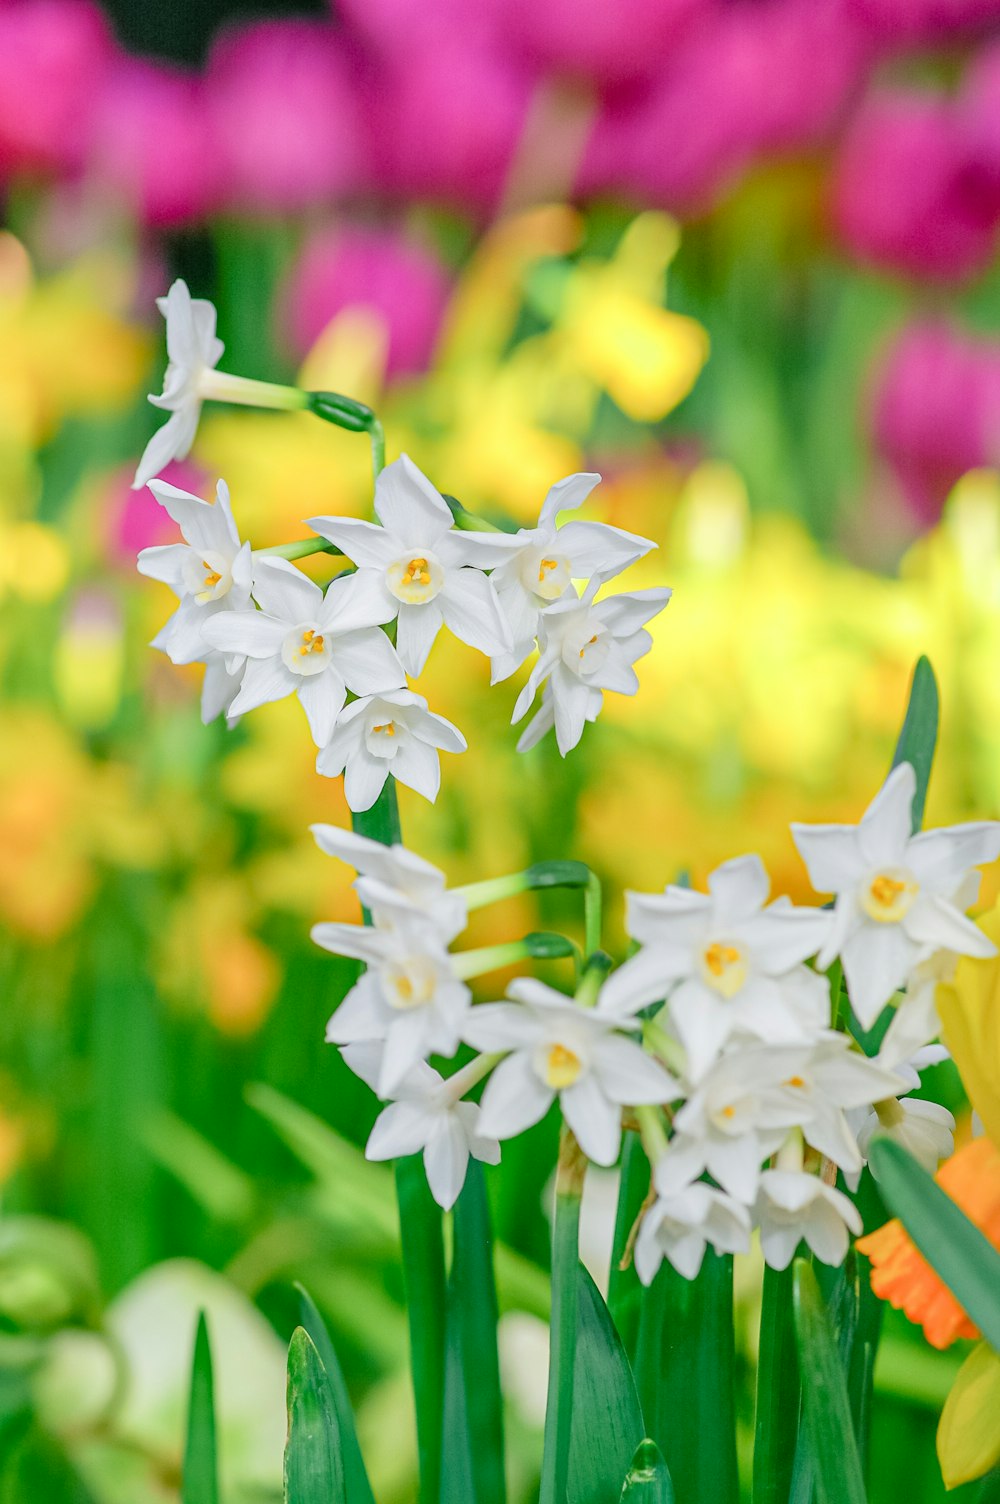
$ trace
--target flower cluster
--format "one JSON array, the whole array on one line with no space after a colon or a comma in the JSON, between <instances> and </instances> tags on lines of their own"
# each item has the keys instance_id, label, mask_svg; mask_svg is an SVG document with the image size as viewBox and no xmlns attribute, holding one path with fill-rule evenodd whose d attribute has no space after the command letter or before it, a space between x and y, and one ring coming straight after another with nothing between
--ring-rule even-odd
<instances>
[{"instance_id":1,"label":"flower cluster","mask_svg":"<svg viewBox=\"0 0 1000 1504\"><path fill-rule=\"evenodd\" d=\"M389 848L323 825L313 829L322 849L358 867L357 893L371 914L372 926L319 924L312 934L319 944L368 968L332 1016L326 1036L386 1103L367 1150L372 1159L423 1150L434 1195L447 1208L461 1189L469 1155L494 1161L501 1141L539 1122L555 1100L587 1159L607 1167L618 1157L623 1125L638 1129L651 1163L651 1187L633 1248L637 1272L648 1284L664 1258L693 1278L708 1244L723 1253L745 1250L756 1226L768 1264L784 1269L803 1238L821 1261L839 1263L862 1220L836 1175L854 1190L875 1128L895 1136L932 1169L951 1150L953 1121L944 1107L908 1096L919 1084L919 1069L941 1058L933 1000L935 981L949 974L960 955L993 955L993 944L963 912L976 898L979 865L1000 855L1000 823L982 822L911 835L914 768L902 762L856 826L794 826L793 834L815 889L835 896L826 909L769 900L770 879L757 856L736 857L711 873L706 893L679 886L627 897L627 930L638 948L609 976L593 963L584 969L574 998L526 976L509 983L504 1001L473 1003L467 981L497 964L496 951L452 951L477 889L448 892L443 874L400 846ZM446 1079L431 1069L428 1056L454 1058L462 1045L481 1052ZM894 1010L877 1055L859 1047L888 1006ZM485 1080L479 1105L467 1098Z\"/></svg>"},{"instance_id":2,"label":"flower cluster","mask_svg":"<svg viewBox=\"0 0 1000 1504\"><path fill-rule=\"evenodd\" d=\"M379 473L375 488L375 523L333 515L310 519L318 550L339 550L350 565L323 590L276 551L255 553L240 539L223 482L216 503L207 503L151 476L190 449L203 401L210 397L284 407L306 404L306 394L219 374L214 309L177 281L162 301L170 360L162 396L152 399L172 415L149 443L137 473L178 526L185 542L142 550L139 571L169 584L181 600L178 611L154 641L175 663L206 663L202 708L206 721L223 712L232 720L269 701L298 695L318 750L318 772L344 778L349 807L362 812L375 804L389 774L433 800L440 783L439 751L465 751L465 737L407 685L407 678L420 676L442 626L491 659L493 683L511 676L538 647L540 655L514 709L519 721L541 689L541 706L518 744L525 751L553 726L562 755L578 744L586 721L597 718L606 689L632 695L639 689L634 664L652 645L646 625L669 601L670 589L648 589L595 599L601 586L655 546L650 541L606 524L574 520L559 527L559 513L578 508L601 478L595 474L572 475L550 489L536 527L512 532L460 529L449 505L405 453ZM580 596L573 581L589 581Z\"/></svg>"}]
</instances>

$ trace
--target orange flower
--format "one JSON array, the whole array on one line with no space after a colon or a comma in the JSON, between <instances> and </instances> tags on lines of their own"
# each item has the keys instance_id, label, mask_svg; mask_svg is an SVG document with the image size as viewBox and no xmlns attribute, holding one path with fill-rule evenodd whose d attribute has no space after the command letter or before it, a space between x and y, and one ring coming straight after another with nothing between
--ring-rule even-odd
<instances>
[{"instance_id":1,"label":"orange flower","mask_svg":"<svg viewBox=\"0 0 1000 1504\"><path fill-rule=\"evenodd\" d=\"M979 1332L949 1289L921 1256L898 1220L893 1220L858 1242L858 1247L872 1262L871 1286L876 1295L903 1311L911 1321L921 1324L929 1343L943 1349L959 1338L978 1338ZM1000 1150L986 1136L967 1143L942 1164L934 1178L994 1245L1000 1249Z\"/></svg>"}]
</instances>

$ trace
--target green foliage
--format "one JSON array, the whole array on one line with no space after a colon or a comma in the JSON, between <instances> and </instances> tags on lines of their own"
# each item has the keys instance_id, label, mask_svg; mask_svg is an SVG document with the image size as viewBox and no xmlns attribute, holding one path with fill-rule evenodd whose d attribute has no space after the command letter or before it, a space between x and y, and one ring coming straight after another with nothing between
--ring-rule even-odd
<instances>
[{"instance_id":1,"label":"green foliage","mask_svg":"<svg viewBox=\"0 0 1000 1504\"><path fill-rule=\"evenodd\" d=\"M675 1498L670 1474L662 1455L654 1442L647 1438L640 1443L634 1455L623 1486L620 1504L674 1504Z\"/></svg>"},{"instance_id":2,"label":"green foliage","mask_svg":"<svg viewBox=\"0 0 1000 1504\"><path fill-rule=\"evenodd\" d=\"M938 732L939 700L937 684L933 669L926 656L921 656L915 665L906 712L892 761L893 768L906 761L913 766L916 777L916 791L912 808L913 832L917 832L921 827Z\"/></svg>"},{"instance_id":3,"label":"green foliage","mask_svg":"<svg viewBox=\"0 0 1000 1504\"><path fill-rule=\"evenodd\" d=\"M325 1372L331 1404L337 1428L344 1475L346 1504L374 1504L374 1499L356 1433L353 1411L344 1377L325 1323L309 1294L300 1284L298 1288L300 1303L301 1326L314 1344Z\"/></svg>"},{"instance_id":4,"label":"green foliage","mask_svg":"<svg viewBox=\"0 0 1000 1504\"><path fill-rule=\"evenodd\" d=\"M632 1463L636 1447L642 1442L645 1430L634 1379L620 1336L616 1330L604 1301L585 1267L578 1265L577 1322L573 1408L567 1496L571 1504L602 1504L614 1496Z\"/></svg>"},{"instance_id":5,"label":"green foliage","mask_svg":"<svg viewBox=\"0 0 1000 1504\"><path fill-rule=\"evenodd\" d=\"M549 1369L544 1436L540 1504L565 1504L568 1486L575 1375L579 1285L578 1276L578 1243L580 1208L580 1190L563 1191L557 1182L552 1238L552 1310L550 1328Z\"/></svg>"},{"instance_id":6,"label":"green foliage","mask_svg":"<svg viewBox=\"0 0 1000 1504\"><path fill-rule=\"evenodd\" d=\"M396 1161L396 1184L399 1207L403 1264L411 1347L411 1367L416 1407L421 1496L422 1504L438 1504L441 1485L441 1465L444 1410L446 1303L445 1263L441 1213L428 1188L421 1157L415 1156Z\"/></svg>"},{"instance_id":7,"label":"green foliage","mask_svg":"<svg viewBox=\"0 0 1000 1504\"><path fill-rule=\"evenodd\" d=\"M219 1491L212 1358L205 1313L201 1312L198 1320L192 1366L188 1420L183 1469L182 1504L218 1504Z\"/></svg>"},{"instance_id":8,"label":"green foliage","mask_svg":"<svg viewBox=\"0 0 1000 1504\"><path fill-rule=\"evenodd\" d=\"M815 1274L806 1260L796 1260L793 1275L793 1303L795 1331L800 1370L807 1377L802 1388L803 1423L813 1462L812 1475L819 1504L866 1504L866 1491L852 1422L844 1368Z\"/></svg>"},{"instance_id":9,"label":"green foliage","mask_svg":"<svg viewBox=\"0 0 1000 1504\"><path fill-rule=\"evenodd\" d=\"M306 1331L299 1326L294 1333L289 1347L287 1389L288 1435L285 1453L284 1476L284 1504L347 1504L340 1440L326 1372L314 1344Z\"/></svg>"},{"instance_id":10,"label":"green foliage","mask_svg":"<svg viewBox=\"0 0 1000 1504\"><path fill-rule=\"evenodd\" d=\"M764 1271L757 1378L754 1455L753 1460L753 1504L787 1504L791 1486L798 1430L801 1393L792 1310L792 1270L779 1271L766 1266Z\"/></svg>"}]
</instances>

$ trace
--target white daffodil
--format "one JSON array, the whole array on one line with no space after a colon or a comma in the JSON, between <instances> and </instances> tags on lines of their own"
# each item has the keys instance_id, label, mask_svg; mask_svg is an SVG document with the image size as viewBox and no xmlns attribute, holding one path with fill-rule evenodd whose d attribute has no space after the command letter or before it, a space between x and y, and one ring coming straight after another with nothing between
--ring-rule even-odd
<instances>
[{"instance_id":1,"label":"white daffodil","mask_svg":"<svg viewBox=\"0 0 1000 1504\"><path fill-rule=\"evenodd\" d=\"M561 480L549 490L535 529L521 528L514 537L518 547L499 564L490 577L511 630L513 650L492 659L492 683L508 678L532 652L542 609L562 597L574 579L589 579L598 572L605 579L615 576L656 546L652 541L600 522L572 521L557 529L558 514L581 506L602 477L594 473L578 473Z\"/></svg>"},{"instance_id":2,"label":"white daffodil","mask_svg":"<svg viewBox=\"0 0 1000 1504\"><path fill-rule=\"evenodd\" d=\"M400 1080L393 1093L394 1100L381 1113L374 1124L366 1146L366 1157L373 1161L394 1159L421 1152L429 1186L436 1201L445 1210L451 1210L464 1184L470 1156L491 1165L500 1161L500 1142L479 1132L480 1109L476 1104L456 1098L456 1088L428 1064L419 1060ZM382 1069L383 1044L376 1043L347 1045L340 1053L349 1067L377 1092Z\"/></svg>"},{"instance_id":3,"label":"white daffodil","mask_svg":"<svg viewBox=\"0 0 1000 1504\"><path fill-rule=\"evenodd\" d=\"M368 967L331 1016L326 1033L327 1042L339 1045L376 1041L385 1042L376 1092L382 1097L392 1097L409 1069L431 1054L454 1055L471 998L468 987L454 974L451 958L422 916L400 909L391 928L334 923L318 923L311 931L313 941L330 952L365 962Z\"/></svg>"},{"instance_id":4,"label":"white daffodil","mask_svg":"<svg viewBox=\"0 0 1000 1504\"><path fill-rule=\"evenodd\" d=\"M853 1173L861 1168L861 1156L845 1112L892 1098L908 1086L901 1073L884 1068L877 1059L869 1059L853 1048L849 1036L829 1030L821 1033L810 1047L803 1048L801 1057L776 1091L788 1108L788 1122L799 1127L807 1142L846 1173Z\"/></svg>"},{"instance_id":5,"label":"white daffodil","mask_svg":"<svg viewBox=\"0 0 1000 1504\"><path fill-rule=\"evenodd\" d=\"M696 1083L710 1067L732 1034L740 1032L774 1045L808 1040L830 1020L828 983L802 963L821 946L831 924L829 913L780 901L767 905L770 883L760 858L752 855L729 860L710 874L708 895L672 885L662 894L627 893L626 929L643 947L611 976L603 988L601 1006L620 1017L631 1016L652 1002L667 997L671 1021L688 1055L688 1076Z\"/></svg>"},{"instance_id":6,"label":"white daffodil","mask_svg":"<svg viewBox=\"0 0 1000 1504\"><path fill-rule=\"evenodd\" d=\"M754 1202L762 1162L780 1146L796 1117L780 1087L796 1069L803 1053L798 1048L763 1048L759 1047L725 1053L704 1077L695 1092L675 1114L671 1142L655 1167L655 1186L663 1197L677 1194L707 1171L725 1192L746 1205Z\"/></svg>"},{"instance_id":7,"label":"white daffodil","mask_svg":"<svg viewBox=\"0 0 1000 1504\"><path fill-rule=\"evenodd\" d=\"M644 625L665 607L673 593L667 588L620 593L597 602L594 598L605 576L596 574L580 599L571 591L539 614L539 657L514 706L512 725L523 719L543 683L548 693L538 712L518 741L518 751L527 751L554 724L559 751L564 757L579 743L586 722L597 718L605 690L633 696L640 685L633 664L648 652L653 642Z\"/></svg>"},{"instance_id":8,"label":"white daffodil","mask_svg":"<svg viewBox=\"0 0 1000 1504\"><path fill-rule=\"evenodd\" d=\"M699 1181L674 1194L658 1196L642 1217L634 1249L635 1268L641 1282L648 1287L658 1271L665 1257L684 1278L693 1279L700 1269L708 1243L719 1253L744 1253L749 1247L751 1227L747 1209L715 1188Z\"/></svg>"},{"instance_id":9,"label":"white daffodil","mask_svg":"<svg viewBox=\"0 0 1000 1504\"><path fill-rule=\"evenodd\" d=\"M374 507L382 526L356 519L333 516L311 518L308 526L333 543L357 565L357 588L373 618L384 625L397 618L396 648L407 674L420 675L442 623L457 637L490 657L511 649L510 631L493 586L482 570L495 567L517 543L510 534L462 532L454 528L452 514L442 497L405 453L382 471L376 482Z\"/></svg>"},{"instance_id":10,"label":"white daffodil","mask_svg":"<svg viewBox=\"0 0 1000 1504\"><path fill-rule=\"evenodd\" d=\"M221 613L211 618L204 630L208 641L225 653L245 655L248 660L241 690L230 710L233 716L296 693L305 711L315 743L321 748L329 741L349 690L361 696L401 686L405 676L387 635L372 625L371 617L355 594L353 576L335 579L325 592L283 558L256 558L253 593L262 610L255 613Z\"/></svg>"},{"instance_id":11,"label":"white daffodil","mask_svg":"<svg viewBox=\"0 0 1000 1504\"><path fill-rule=\"evenodd\" d=\"M466 928L467 906L463 898L447 891L445 874L438 868L400 844L390 846L351 831L327 824L315 824L310 827L317 844L324 852L353 866L359 875L354 885L377 926L390 929L396 920L401 903L424 917L442 943L446 944Z\"/></svg>"},{"instance_id":12,"label":"white daffodil","mask_svg":"<svg viewBox=\"0 0 1000 1504\"><path fill-rule=\"evenodd\" d=\"M464 736L450 721L430 711L424 698L404 688L371 695L354 702L343 711L330 740L317 756L317 770L325 776L336 777L343 773L346 800L354 812L366 811L375 803L389 775L434 802L440 786L439 751L462 752L467 746Z\"/></svg>"},{"instance_id":13,"label":"white daffodil","mask_svg":"<svg viewBox=\"0 0 1000 1504\"><path fill-rule=\"evenodd\" d=\"M880 1102L868 1116L858 1135L858 1147L863 1158L867 1160L872 1139L878 1134L888 1136L901 1145L931 1174L935 1173L941 1161L954 1153L955 1120L950 1111L938 1104L927 1100L907 1097ZM879 1178L872 1166L872 1174Z\"/></svg>"},{"instance_id":14,"label":"white daffodil","mask_svg":"<svg viewBox=\"0 0 1000 1504\"><path fill-rule=\"evenodd\" d=\"M139 490L174 460L184 459L190 451L197 431L202 403L208 399L264 407L291 409L304 407L306 395L292 388L258 382L214 370L225 349L216 335L216 310L209 300L192 299L184 280L175 280L165 297L157 298L157 307L165 319L168 361L162 394L149 396L150 403L171 413L166 423L152 436L140 460L132 486Z\"/></svg>"},{"instance_id":15,"label":"white daffodil","mask_svg":"<svg viewBox=\"0 0 1000 1504\"><path fill-rule=\"evenodd\" d=\"M840 1264L846 1256L849 1244L849 1232L859 1235L862 1230L862 1220L855 1206L846 1196L814 1175L792 1170L767 1170L761 1176L754 1217L759 1226L764 1257L769 1266L779 1270L787 1268L800 1241L804 1240L819 1260L830 1265Z\"/></svg>"},{"instance_id":16,"label":"white daffodil","mask_svg":"<svg viewBox=\"0 0 1000 1504\"><path fill-rule=\"evenodd\" d=\"M977 957L996 955L996 947L959 909L955 899L966 896L969 870L1000 856L1000 822L975 822L911 835L911 812L916 783L913 767L905 762L894 769L858 825L792 825L792 834L816 891L836 894L833 928L817 961L822 969L840 956L852 1006L862 1026L869 1029L894 992L904 986L917 964L939 948Z\"/></svg>"},{"instance_id":17,"label":"white daffodil","mask_svg":"<svg viewBox=\"0 0 1000 1504\"><path fill-rule=\"evenodd\" d=\"M513 1001L480 1005L469 1012L462 1025L463 1038L479 1050L510 1052L493 1073L483 1093L481 1131L503 1138L518 1134L542 1118L558 1094L562 1113L588 1158L603 1166L615 1162L621 1140L621 1106L668 1102L681 1094L677 1083L632 1040L618 1032L615 1020L575 1003L561 993L533 979L521 978L510 983L507 996Z\"/></svg>"}]
</instances>

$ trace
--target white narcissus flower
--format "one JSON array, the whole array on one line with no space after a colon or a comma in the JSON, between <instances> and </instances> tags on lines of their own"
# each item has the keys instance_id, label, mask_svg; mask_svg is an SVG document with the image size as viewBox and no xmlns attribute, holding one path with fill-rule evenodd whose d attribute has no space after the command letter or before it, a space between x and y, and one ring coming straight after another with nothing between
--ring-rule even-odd
<instances>
[{"instance_id":1,"label":"white narcissus flower","mask_svg":"<svg viewBox=\"0 0 1000 1504\"><path fill-rule=\"evenodd\" d=\"M178 596L181 604L151 643L178 665L204 662L206 670L202 693L202 717L206 724L232 705L242 682L245 659L242 655L225 655L209 644L202 631L207 619L222 611L251 612L252 555L249 543L241 542L233 515L227 485L220 479L214 503L163 482L151 481L149 490L179 528L185 542L147 548L138 553L137 569L145 576L167 584Z\"/></svg>"},{"instance_id":2,"label":"white narcissus flower","mask_svg":"<svg viewBox=\"0 0 1000 1504\"><path fill-rule=\"evenodd\" d=\"M542 610L563 595L574 579L588 580L598 572L605 580L621 572L656 546L652 541L600 522L572 521L557 529L558 513L580 507L601 478L597 473L578 473L561 480L549 490L535 529L521 528L515 536L518 547L497 566L491 577L514 640L512 652L493 658L491 680L495 683L510 676L532 652Z\"/></svg>"},{"instance_id":3,"label":"white narcissus flower","mask_svg":"<svg viewBox=\"0 0 1000 1504\"><path fill-rule=\"evenodd\" d=\"M767 905L770 881L759 857L750 855L727 861L708 877L709 894L670 885L663 894L627 893L626 929L643 947L611 976L603 988L601 1006L620 1017L631 1016L647 1005L666 997L674 1028L687 1053L689 1079L699 1082L734 1033L745 1033L772 1045L809 1041L829 1020L829 983L802 963L822 945L831 923L829 913L780 901Z\"/></svg>"},{"instance_id":4,"label":"white narcissus flower","mask_svg":"<svg viewBox=\"0 0 1000 1504\"><path fill-rule=\"evenodd\" d=\"M446 1211L452 1208L464 1184L470 1156L484 1163L497 1164L500 1159L500 1142L479 1132L480 1109L476 1104L456 1098L454 1086L426 1063L419 1060L399 1081L393 1093L394 1100L377 1117L366 1146L366 1157L373 1161L394 1159L422 1152L428 1183L435 1200ZM384 1047L379 1043L358 1043L342 1048L341 1055L350 1068L378 1093Z\"/></svg>"},{"instance_id":5,"label":"white narcissus flower","mask_svg":"<svg viewBox=\"0 0 1000 1504\"><path fill-rule=\"evenodd\" d=\"M317 771L330 778L344 774L345 797L352 811L363 812L375 803L389 775L434 802L440 786L439 751L463 752L467 745L462 733L447 719L430 711L425 698L402 687L356 700L343 711L327 745L317 755Z\"/></svg>"},{"instance_id":6,"label":"white narcissus flower","mask_svg":"<svg viewBox=\"0 0 1000 1504\"><path fill-rule=\"evenodd\" d=\"M169 361L165 375L162 395L149 397L151 403L170 412L170 418L151 438L140 460L133 483L133 489L139 489L157 475L173 460L185 458L191 449L197 430L202 402L208 394L204 389L204 377L213 371L224 351L224 345L216 336L216 311L211 301L191 298L187 285L179 278L171 286L166 297L157 299L157 306L166 320L166 340Z\"/></svg>"},{"instance_id":7,"label":"white narcissus flower","mask_svg":"<svg viewBox=\"0 0 1000 1504\"><path fill-rule=\"evenodd\" d=\"M447 891L445 873L401 844L387 845L357 833L327 824L314 824L310 828L320 850L354 867L359 875L354 885L362 901L371 911L375 925L391 928L402 904L424 916L445 945L465 928L467 921L467 904L459 895Z\"/></svg>"},{"instance_id":8,"label":"white narcissus flower","mask_svg":"<svg viewBox=\"0 0 1000 1504\"><path fill-rule=\"evenodd\" d=\"M454 973L451 958L422 915L400 906L390 928L334 923L317 923L310 932L314 942L333 953L365 962L368 967L334 1012L327 1026L326 1042L343 1045L359 1042L385 1041L377 1089L379 1096L392 1096L408 1069L431 1054L454 1055L471 998L470 990Z\"/></svg>"},{"instance_id":9,"label":"white narcissus flower","mask_svg":"<svg viewBox=\"0 0 1000 1504\"><path fill-rule=\"evenodd\" d=\"M382 526L356 519L333 516L310 518L309 526L333 543L357 565L357 587L373 619L384 625L397 618L396 648L406 672L413 677L421 673L442 623L457 637L490 657L511 650L511 634L493 586L483 571L499 564L517 541L508 534L458 531L447 503L405 453L382 471L376 482L374 508Z\"/></svg>"},{"instance_id":10,"label":"white narcissus flower","mask_svg":"<svg viewBox=\"0 0 1000 1504\"><path fill-rule=\"evenodd\" d=\"M700 1269L708 1243L719 1253L742 1253L749 1248L751 1225L746 1209L715 1188L699 1181L674 1194L658 1196L642 1218L634 1249L635 1268L641 1282L648 1287L658 1271L665 1257L684 1278L693 1279Z\"/></svg>"},{"instance_id":11,"label":"white narcissus flower","mask_svg":"<svg viewBox=\"0 0 1000 1504\"><path fill-rule=\"evenodd\" d=\"M248 660L240 692L230 710L237 715L296 692L304 708L316 746L322 747L329 741L349 690L361 696L401 686L404 677L400 663L385 633L372 625L370 613L357 601L353 577L336 578L325 592L286 560L256 557L253 593L262 610L256 613L220 613L205 624L206 639L225 653L243 653Z\"/></svg>"},{"instance_id":12,"label":"white narcissus flower","mask_svg":"<svg viewBox=\"0 0 1000 1504\"><path fill-rule=\"evenodd\" d=\"M594 1008L583 1007L556 990L532 979L520 978L508 986L510 1002L479 1005L469 1012L462 1025L462 1037L478 1050L511 1052L495 1069L483 1093L481 1129L502 1139L518 1134L540 1120L558 1094L563 1115L587 1157L602 1166L615 1162L621 1140L621 1106L667 1102L681 1095L677 1082L634 1041L617 1032L617 1023Z\"/></svg>"},{"instance_id":13,"label":"white narcissus flower","mask_svg":"<svg viewBox=\"0 0 1000 1504\"><path fill-rule=\"evenodd\" d=\"M908 1085L904 1077L853 1049L849 1036L829 1030L821 1033L810 1047L804 1047L799 1061L777 1090L788 1107L788 1124L798 1126L807 1142L846 1173L857 1172L862 1163L855 1136L844 1112L894 1097Z\"/></svg>"},{"instance_id":14,"label":"white narcissus flower","mask_svg":"<svg viewBox=\"0 0 1000 1504\"><path fill-rule=\"evenodd\" d=\"M889 1137L906 1149L930 1174L935 1174L941 1161L954 1153L955 1119L949 1110L934 1102L907 1097L899 1100L882 1103L867 1118L858 1136L860 1154L867 1160L872 1139L878 1134ZM873 1176L878 1179L874 1166L870 1166Z\"/></svg>"},{"instance_id":15,"label":"white narcissus flower","mask_svg":"<svg viewBox=\"0 0 1000 1504\"><path fill-rule=\"evenodd\" d=\"M911 765L905 762L895 768L857 825L792 825L792 834L816 891L836 894L833 928L816 963L823 969L840 956L854 1013L864 1028L870 1028L894 992L904 986L917 964L940 948L975 957L995 956L997 948L955 903L966 895L970 870L1000 856L1000 822L976 822L912 834L911 814L917 779Z\"/></svg>"},{"instance_id":16,"label":"white narcissus flower","mask_svg":"<svg viewBox=\"0 0 1000 1504\"><path fill-rule=\"evenodd\" d=\"M547 692L540 709L519 740L518 751L527 751L554 724L559 751L564 757L579 743L586 721L595 719L601 708L604 690L634 696L640 685L633 664L650 650L653 641L644 626L667 605L672 593L668 587L625 592L594 602L605 576L597 574L592 579L581 599L572 591L540 613L539 657L514 706L512 725L524 718L543 683Z\"/></svg>"},{"instance_id":17,"label":"white narcissus flower","mask_svg":"<svg viewBox=\"0 0 1000 1504\"><path fill-rule=\"evenodd\" d=\"M800 1241L804 1240L819 1260L830 1265L840 1264L846 1256L849 1244L849 1232L859 1236L862 1231L862 1220L855 1206L846 1196L814 1175L792 1170L769 1170L762 1174L753 1216L760 1229L762 1249L766 1263L777 1271L787 1268Z\"/></svg>"}]
</instances>

